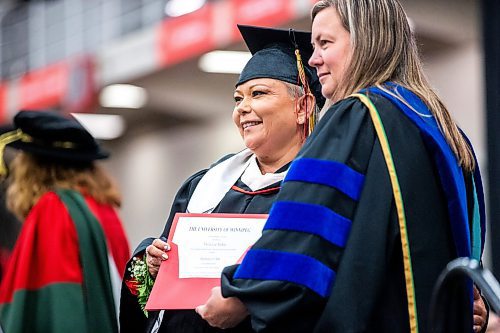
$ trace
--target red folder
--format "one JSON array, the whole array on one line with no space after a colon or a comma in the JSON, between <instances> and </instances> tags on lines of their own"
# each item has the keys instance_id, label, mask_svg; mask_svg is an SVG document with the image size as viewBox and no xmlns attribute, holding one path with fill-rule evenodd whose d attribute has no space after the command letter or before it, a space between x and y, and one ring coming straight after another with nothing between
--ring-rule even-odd
<instances>
[{"instance_id":1,"label":"red folder","mask_svg":"<svg viewBox=\"0 0 500 333\"><path fill-rule=\"evenodd\" d=\"M199 305L205 304L210 295L211 289L220 285L220 278L179 278L179 267L178 246L172 241L177 225L178 219L183 216L200 217L238 217L264 219L269 215L263 214L200 214L176 213L168 238L171 249L168 253L168 259L162 263L150 296L146 305L146 310L179 309L194 309ZM241 262L246 252L241 255L239 262Z\"/></svg>"}]
</instances>

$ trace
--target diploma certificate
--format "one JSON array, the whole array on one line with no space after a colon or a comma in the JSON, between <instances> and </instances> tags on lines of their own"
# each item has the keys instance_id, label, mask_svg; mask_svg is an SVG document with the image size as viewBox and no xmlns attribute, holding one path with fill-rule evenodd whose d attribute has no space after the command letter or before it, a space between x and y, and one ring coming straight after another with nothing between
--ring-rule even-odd
<instances>
[{"instance_id":1,"label":"diploma certificate","mask_svg":"<svg viewBox=\"0 0 500 333\"><path fill-rule=\"evenodd\" d=\"M235 216L223 216L211 214L204 216L179 216L175 232L172 241L178 246L179 266L179 278L219 278L224 267L235 264L251 245L255 243L260 236L265 222L265 218L245 217L245 215Z\"/></svg>"},{"instance_id":2,"label":"diploma certificate","mask_svg":"<svg viewBox=\"0 0 500 333\"><path fill-rule=\"evenodd\" d=\"M220 285L220 278L223 268L240 262L247 251L260 237L267 218L266 214L195 214L179 213L175 216L168 238L171 249L168 253L169 259L162 263L151 294L146 306L147 310L173 309L193 309L207 300L213 287Z\"/></svg>"}]
</instances>

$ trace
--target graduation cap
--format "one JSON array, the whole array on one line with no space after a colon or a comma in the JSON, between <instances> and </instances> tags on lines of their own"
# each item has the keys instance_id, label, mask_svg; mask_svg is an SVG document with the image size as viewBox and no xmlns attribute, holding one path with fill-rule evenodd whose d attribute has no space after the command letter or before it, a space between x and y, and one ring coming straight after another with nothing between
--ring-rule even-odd
<instances>
[{"instance_id":1,"label":"graduation cap","mask_svg":"<svg viewBox=\"0 0 500 333\"><path fill-rule=\"evenodd\" d=\"M13 125L5 126L0 129L0 176L6 175L6 169L3 160L3 151L6 145L16 149L22 150L35 155L59 162L74 163L88 162L109 157L109 153L103 150L90 133L76 120L72 118L68 118L54 112L44 111L32 111L27 110L18 112L14 118Z\"/></svg>"},{"instance_id":2,"label":"graduation cap","mask_svg":"<svg viewBox=\"0 0 500 333\"><path fill-rule=\"evenodd\" d=\"M248 48L252 54L252 58L248 62L241 73L236 85L237 86L250 80L258 78L270 78L301 86L303 87L306 93L311 93L315 96L318 107L321 108L324 104L325 100L321 93L321 85L314 69L307 65L308 60L312 56L313 50L311 43L311 33L292 29L287 30L271 28L242 25L238 25L241 34ZM314 124L314 119L310 122Z\"/></svg>"}]
</instances>

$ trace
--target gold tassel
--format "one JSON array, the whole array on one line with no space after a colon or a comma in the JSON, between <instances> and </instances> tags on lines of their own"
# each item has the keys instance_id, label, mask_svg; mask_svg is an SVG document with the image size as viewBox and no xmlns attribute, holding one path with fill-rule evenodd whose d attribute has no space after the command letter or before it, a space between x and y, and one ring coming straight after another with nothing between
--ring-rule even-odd
<instances>
[{"instance_id":1,"label":"gold tassel","mask_svg":"<svg viewBox=\"0 0 500 333\"><path fill-rule=\"evenodd\" d=\"M303 86L309 88L304 68L302 59L298 48L295 49L295 54L297 62L297 67L300 81Z\"/></svg>"},{"instance_id":2,"label":"gold tassel","mask_svg":"<svg viewBox=\"0 0 500 333\"><path fill-rule=\"evenodd\" d=\"M0 135L0 178L4 178L7 174L7 169L3 158L6 145L18 140L29 141L31 141L31 137L24 133L19 129L16 130L4 133L5 134Z\"/></svg>"},{"instance_id":3,"label":"gold tassel","mask_svg":"<svg viewBox=\"0 0 500 333\"><path fill-rule=\"evenodd\" d=\"M295 53L297 64L298 74L300 82L304 89L304 94L311 94L311 92L307 79L304 68L303 62L298 48L296 46ZM316 106L310 113L307 114L306 119L305 137L308 137L313 130L315 126L317 118L316 111Z\"/></svg>"},{"instance_id":4,"label":"gold tassel","mask_svg":"<svg viewBox=\"0 0 500 333\"><path fill-rule=\"evenodd\" d=\"M309 124L309 135L313 131L317 122L317 115L316 106L312 111L310 116L309 119L308 126Z\"/></svg>"}]
</instances>

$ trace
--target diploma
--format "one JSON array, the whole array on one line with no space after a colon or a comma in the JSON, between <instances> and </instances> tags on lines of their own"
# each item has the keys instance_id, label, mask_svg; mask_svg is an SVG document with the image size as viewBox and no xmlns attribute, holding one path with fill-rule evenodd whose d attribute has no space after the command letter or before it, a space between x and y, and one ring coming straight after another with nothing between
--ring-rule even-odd
<instances>
[{"instance_id":1,"label":"diploma","mask_svg":"<svg viewBox=\"0 0 500 333\"><path fill-rule=\"evenodd\" d=\"M175 217L168 238L171 249L168 253L169 259L162 263L152 291L146 306L146 310L175 309L193 309L207 300L213 287L220 285L220 276L224 267L241 262L246 252L258 239L261 235L267 216L263 214L194 214L178 213Z\"/></svg>"}]
</instances>

